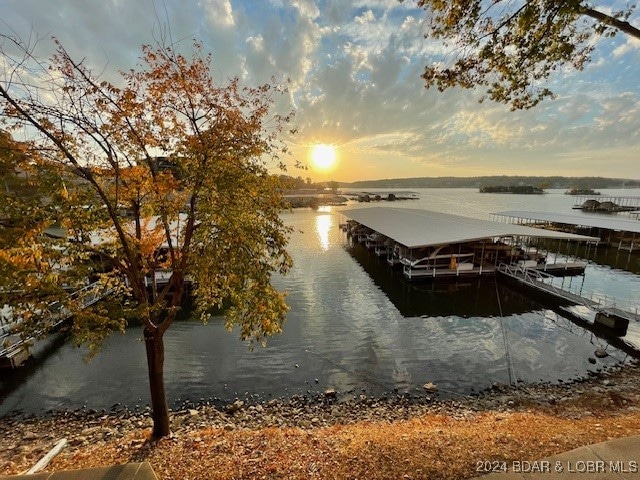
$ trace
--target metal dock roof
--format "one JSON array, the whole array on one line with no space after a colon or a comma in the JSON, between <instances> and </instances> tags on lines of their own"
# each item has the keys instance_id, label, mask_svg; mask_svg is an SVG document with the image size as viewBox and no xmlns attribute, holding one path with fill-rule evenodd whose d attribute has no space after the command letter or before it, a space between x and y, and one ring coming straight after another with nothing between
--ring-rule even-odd
<instances>
[{"instance_id":1,"label":"metal dock roof","mask_svg":"<svg viewBox=\"0 0 640 480\"><path fill-rule=\"evenodd\" d=\"M583 226L636 233L640 233L640 222L638 221L605 216L601 215L573 214L550 213L526 211L511 210L493 213L491 215L501 216L506 217L559 223L572 225Z\"/></svg>"},{"instance_id":2,"label":"metal dock roof","mask_svg":"<svg viewBox=\"0 0 640 480\"><path fill-rule=\"evenodd\" d=\"M348 209L340 212L347 217L384 235L409 248L414 248L465 242L470 241L501 237L513 236L590 241L599 241L599 237L594 237L547 230L443 213L418 209L379 207Z\"/></svg>"}]
</instances>

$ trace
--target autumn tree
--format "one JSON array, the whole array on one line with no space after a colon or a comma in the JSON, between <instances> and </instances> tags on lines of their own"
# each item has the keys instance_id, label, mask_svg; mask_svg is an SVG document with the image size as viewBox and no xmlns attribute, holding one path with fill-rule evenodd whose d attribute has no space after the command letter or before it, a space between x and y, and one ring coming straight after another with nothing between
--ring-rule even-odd
<instances>
[{"instance_id":1,"label":"autumn tree","mask_svg":"<svg viewBox=\"0 0 640 480\"><path fill-rule=\"evenodd\" d=\"M77 61L54 39L56 53L48 62L35 57L34 46L4 35L0 49L4 70L0 83L0 115L3 128L21 142L11 141L4 135L3 176L8 183L0 198L3 242L0 263L3 301L11 304L25 334L46 331L52 317L66 310L75 314L71 333L93 353L108 333L125 328L132 319L143 323L155 438L169 434L170 428L163 374L164 360L163 336L176 317L184 292L190 285L198 313L205 321L214 308L224 307L228 329L238 328L241 338L260 342L281 329L287 309L283 294L274 289L269 281L274 272L285 273L292 263L286 249L289 231L279 216L282 202L278 177L269 173L271 166L283 166L284 143L279 138L290 117L273 114L274 97L284 90L274 84L242 89L237 78L221 86L212 80L209 58L196 43L191 58L163 45L143 47L139 66L120 74L121 80L115 84L94 74L85 61ZM71 294L88 283L90 294L104 297L101 302L87 307L86 295ZM36 194L20 195L20 190L29 187ZM47 235L54 226L62 235Z\"/></svg>"},{"instance_id":2,"label":"autumn tree","mask_svg":"<svg viewBox=\"0 0 640 480\"><path fill-rule=\"evenodd\" d=\"M580 71L590 59L598 37L612 37L620 32L640 40L640 30L627 21L635 7L635 2L627 2L627 9L613 12L584 0L475 0L417 0L418 6L428 11L429 21L425 37L442 41L446 52L440 59L426 66L423 76L427 88L436 87L441 91L456 86L468 89L478 87L487 91L480 101L488 97L494 101L510 105L512 109L529 109L547 97L552 97L553 93L545 84L552 73L567 65Z\"/></svg>"}]
</instances>

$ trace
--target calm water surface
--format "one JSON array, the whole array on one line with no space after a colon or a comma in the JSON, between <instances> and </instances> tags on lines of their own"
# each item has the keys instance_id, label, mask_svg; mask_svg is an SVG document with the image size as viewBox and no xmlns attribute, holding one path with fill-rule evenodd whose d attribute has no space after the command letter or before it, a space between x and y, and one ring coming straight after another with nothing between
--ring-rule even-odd
<instances>
[{"instance_id":1,"label":"calm water surface","mask_svg":"<svg viewBox=\"0 0 640 480\"><path fill-rule=\"evenodd\" d=\"M344 219L338 207L318 211L298 210L284 215L295 231L289 248L296 264L288 276L273 280L278 287L289 292L288 301L291 308L283 334L271 339L267 347L249 350L236 333L227 333L220 318L213 318L206 326L187 318L171 327L166 336L166 386L171 406L216 399L227 401L247 396L265 398L315 393L331 387L346 395L365 393L379 396L394 389L418 394L427 381L440 386L441 395L463 395L490 387L493 382L567 381L630 359L630 345L640 349L640 333L634 324L622 339L606 339L571 322L559 311L520 290L491 279L454 284L410 284L358 245L351 245L337 226ZM85 352L60 339L40 348L32 363L17 372L0 373L0 416L13 411L37 413L51 409L110 408L116 404L142 407L148 403L146 364L140 328L133 327L124 335L115 335L108 339L99 355L89 363L84 362ZM570 213L574 199L557 191L543 195L480 194L474 189L423 189L419 201L395 202L394 207L427 209L487 219L491 212L512 209ZM584 289L631 300L640 297L639 255L602 250L565 252L591 259L585 275L571 280L583 283ZM611 356L591 364L595 348L605 348ZM607 194L633 195L635 191L603 191Z\"/></svg>"}]
</instances>

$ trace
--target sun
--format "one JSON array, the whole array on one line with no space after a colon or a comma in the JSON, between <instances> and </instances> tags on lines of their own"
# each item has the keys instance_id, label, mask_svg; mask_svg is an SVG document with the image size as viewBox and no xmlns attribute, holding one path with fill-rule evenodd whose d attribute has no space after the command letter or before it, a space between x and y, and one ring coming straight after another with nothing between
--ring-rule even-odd
<instances>
[{"instance_id":1,"label":"sun","mask_svg":"<svg viewBox=\"0 0 640 480\"><path fill-rule=\"evenodd\" d=\"M311 147L311 160L314 167L319 170L329 170L333 168L336 162L337 156L336 149L333 145L325 144L316 144Z\"/></svg>"}]
</instances>

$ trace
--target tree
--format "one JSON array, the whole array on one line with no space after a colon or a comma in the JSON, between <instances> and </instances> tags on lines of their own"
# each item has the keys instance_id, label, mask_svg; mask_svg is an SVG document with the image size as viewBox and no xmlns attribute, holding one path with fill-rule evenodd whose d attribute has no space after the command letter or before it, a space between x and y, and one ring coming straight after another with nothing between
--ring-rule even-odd
<instances>
[{"instance_id":1,"label":"tree","mask_svg":"<svg viewBox=\"0 0 640 480\"><path fill-rule=\"evenodd\" d=\"M418 6L425 9L431 17L426 37L443 40L447 52L441 60L426 66L423 76L427 88L435 86L441 91L456 86L468 89L478 87L487 90L481 101L487 97L494 101L510 105L512 109L529 109L545 98L553 96L553 92L542 84L553 72L567 64L580 71L589 60L595 45L595 38L601 36L614 36L618 31L640 40L640 30L627 21L635 6L635 2L628 2L627 10L608 13L592 6L592 2L581 0L488 0L418 0Z\"/></svg>"},{"instance_id":2,"label":"tree","mask_svg":"<svg viewBox=\"0 0 640 480\"><path fill-rule=\"evenodd\" d=\"M339 182L335 181L331 181L327 182L327 187L331 189L332 192L337 192L337 191L339 187Z\"/></svg>"},{"instance_id":3,"label":"tree","mask_svg":"<svg viewBox=\"0 0 640 480\"><path fill-rule=\"evenodd\" d=\"M242 339L263 342L267 336L280 331L287 311L284 295L273 288L269 280L274 272L286 273L292 262L286 251L289 229L278 216L282 205L279 177L267 173L272 161L284 168L281 155L287 151L279 136L290 117L272 113L274 95L284 91L276 85L241 88L237 79L218 86L212 79L209 58L196 43L190 59L165 46L144 46L139 67L121 73L121 86L99 78L82 62L75 61L55 39L56 54L46 63L34 56L34 45L4 35L0 50L5 69L0 84L0 116L5 129L25 139L20 142L4 141L12 154L3 156L3 172L15 185L3 190L1 219L5 219L0 237L4 239L0 260L2 296L11 303L25 333L46 331L50 318L64 309L74 313L73 337L94 352L108 333L124 329L132 319L143 323L155 437L169 435L170 429L163 374L164 358L163 336L173 322L186 289L192 284L197 312L205 322L213 309L224 307L228 329L238 326ZM91 281L91 293L107 296L104 301L85 309L80 297L69 293ZM35 193L26 199L17 190L26 181L26 171ZM61 227L66 238L42 234L52 225Z\"/></svg>"}]
</instances>

